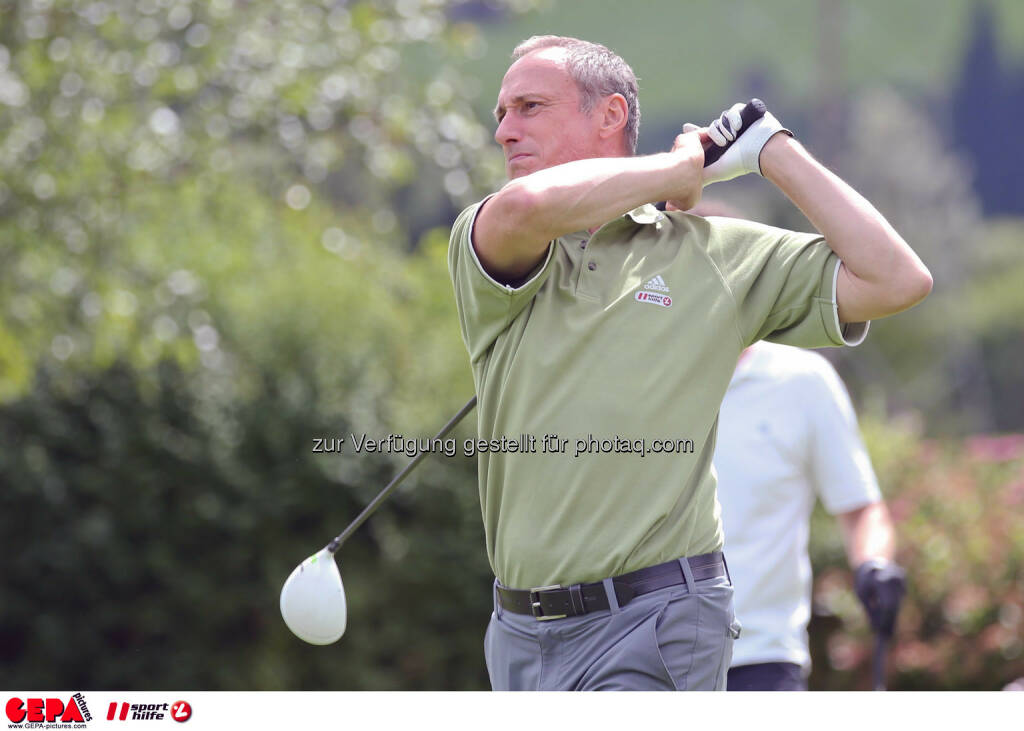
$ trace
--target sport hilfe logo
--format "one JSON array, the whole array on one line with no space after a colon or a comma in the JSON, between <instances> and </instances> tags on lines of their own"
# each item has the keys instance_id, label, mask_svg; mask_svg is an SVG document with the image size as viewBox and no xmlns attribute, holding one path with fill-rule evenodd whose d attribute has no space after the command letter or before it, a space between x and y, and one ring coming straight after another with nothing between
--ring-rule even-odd
<instances>
[{"instance_id":1,"label":"sport hilfe logo","mask_svg":"<svg viewBox=\"0 0 1024 731\"><path fill-rule=\"evenodd\" d=\"M172 704L164 703L132 703L115 701L109 704L106 718L109 722L114 720L123 721L132 721L163 720L169 714L172 719L178 722L185 722L192 716L192 710L190 704L185 701L177 701Z\"/></svg>"},{"instance_id":2,"label":"sport hilfe logo","mask_svg":"<svg viewBox=\"0 0 1024 731\"><path fill-rule=\"evenodd\" d=\"M177 701L171 705L171 716L175 721L182 722L188 721L191 717L192 711L190 704L186 701Z\"/></svg>"},{"instance_id":3,"label":"sport hilfe logo","mask_svg":"<svg viewBox=\"0 0 1024 731\"><path fill-rule=\"evenodd\" d=\"M639 302L644 302L657 305L664 307L671 307L672 303L672 298L669 296L648 291L640 291L635 294L635 300Z\"/></svg>"},{"instance_id":4,"label":"sport hilfe logo","mask_svg":"<svg viewBox=\"0 0 1024 731\"><path fill-rule=\"evenodd\" d=\"M77 692L65 701L59 698L25 698L13 697L8 700L5 708L7 717L12 724L27 724L53 723L58 722L63 724L78 723L83 725L92 718L82 694Z\"/></svg>"}]
</instances>

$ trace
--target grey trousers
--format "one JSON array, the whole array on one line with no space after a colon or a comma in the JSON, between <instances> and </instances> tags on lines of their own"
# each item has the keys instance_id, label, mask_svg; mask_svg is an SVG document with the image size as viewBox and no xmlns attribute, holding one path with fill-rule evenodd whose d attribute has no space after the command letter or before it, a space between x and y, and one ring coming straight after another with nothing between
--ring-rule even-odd
<instances>
[{"instance_id":1,"label":"grey trousers","mask_svg":"<svg viewBox=\"0 0 1024 731\"><path fill-rule=\"evenodd\" d=\"M637 597L622 608L615 607L614 595L609 596L612 609L557 620L543 621L502 610L495 594L495 606L485 637L485 658L493 690L724 690L734 641L741 629L733 614L733 589L727 577L717 577L694 582L692 593L688 585L670 587Z\"/></svg>"}]
</instances>

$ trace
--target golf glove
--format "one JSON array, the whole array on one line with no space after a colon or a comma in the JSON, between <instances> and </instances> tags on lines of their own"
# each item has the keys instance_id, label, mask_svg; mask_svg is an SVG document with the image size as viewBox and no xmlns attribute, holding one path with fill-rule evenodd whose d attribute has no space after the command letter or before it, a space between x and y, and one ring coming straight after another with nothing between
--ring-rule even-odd
<instances>
[{"instance_id":1,"label":"golf glove","mask_svg":"<svg viewBox=\"0 0 1024 731\"><path fill-rule=\"evenodd\" d=\"M708 125L707 132L713 144L719 147L728 147L722 157L704 169L704 185L725 181L750 173L762 174L759 163L760 152L771 137L780 131L793 137L791 130L786 129L769 111L744 130L740 114L745 105L738 102ZM687 124L687 128L696 128Z\"/></svg>"},{"instance_id":2,"label":"golf glove","mask_svg":"<svg viewBox=\"0 0 1024 731\"><path fill-rule=\"evenodd\" d=\"M899 607L906 590L906 573L901 567L894 563L881 559L871 559L858 566L855 573L855 590L868 615L873 631L884 637L891 637L894 630Z\"/></svg>"}]
</instances>

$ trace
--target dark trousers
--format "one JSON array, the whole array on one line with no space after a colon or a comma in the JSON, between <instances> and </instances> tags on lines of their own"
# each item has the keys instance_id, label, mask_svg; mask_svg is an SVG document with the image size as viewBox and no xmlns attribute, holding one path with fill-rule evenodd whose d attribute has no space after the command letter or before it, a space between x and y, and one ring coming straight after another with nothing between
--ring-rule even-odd
<instances>
[{"instance_id":1,"label":"dark trousers","mask_svg":"<svg viewBox=\"0 0 1024 731\"><path fill-rule=\"evenodd\" d=\"M727 679L727 691L807 691L807 684L800 666L794 663L774 662L737 666L729 669Z\"/></svg>"}]
</instances>

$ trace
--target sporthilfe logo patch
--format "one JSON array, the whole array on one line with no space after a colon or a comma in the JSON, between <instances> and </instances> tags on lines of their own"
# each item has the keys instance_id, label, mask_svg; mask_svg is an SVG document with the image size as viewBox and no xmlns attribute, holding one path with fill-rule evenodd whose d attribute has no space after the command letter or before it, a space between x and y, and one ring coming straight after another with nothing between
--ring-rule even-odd
<instances>
[{"instance_id":1,"label":"sporthilfe logo patch","mask_svg":"<svg viewBox=\"0 0 1024 731\"><path fill-rule=\"evenodd\" d=\"M670 296L647 291L640 291L635 294L635 300L639 302L644 302L661 306L667 308L672 305L672 299Z\"/></svg>"}]
</instances>

